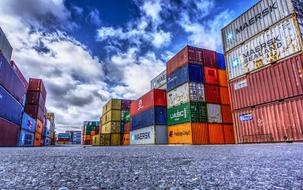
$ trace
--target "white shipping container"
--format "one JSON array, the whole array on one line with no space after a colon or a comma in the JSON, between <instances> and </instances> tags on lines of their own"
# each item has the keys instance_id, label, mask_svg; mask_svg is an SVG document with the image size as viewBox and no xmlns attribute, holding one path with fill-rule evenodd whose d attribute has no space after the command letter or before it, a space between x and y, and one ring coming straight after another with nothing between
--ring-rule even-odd
<instances>
[{"instance_id":1,"label":"white shipping container","mask_svg":"<svg viewBox=\"0 0 303 190\"><path fill-rule=\"evenodd\" d=\"M4 33L1 28L0 26L0 50L5 58L6 58L7 61L10 62L12 54L13 49L6 37Z\"/></svg>"},{"instance_id":2,"label":"white shipping container","mask_svg":"<svg viewBox=\"0 0 303 190\"><path fill-rule=\"evenodd\" d=\"M287 57L293 54L297 53L302 50L301 32L298 27L297 22L294 18L288 18L272 26L270 29L263 32L247 41L243 44L237 47L225 55L228 69L228 76L230 80L253 71L274 62Z\"/></svg>"},{"instance_id":3,"label":"white shipping container","mask_svg":"<svg viewBox=\"0 0 303 190\"><path fill-rule=\"evenodd\" d=\"M151 80L151 89L162 89L164 85L165 87L167 82L166 75L166 70L164 71L156 77L155 78Z\"/></svg>"},{"instance_id":4,"label":"white shipping container","mask_svg":"<svg viewBox=\"0 0 303 190\"><path fill-rule=\"evenodd\" d=\"M222 123L222 119L221 106L217 104L207 104L207 109L208 123Z\"/></svg>"},{"instance_id":5,"label":"white shipping container","mask_svg":"<svg viewBox=\"0 0 303 190\"><path fill-rule=\"evenodd\" d=\"M302 0L261 0L251 8L236 19L228 25L222 29L222 33L223 43L225 53L247 40L268 28L269 27L284 19L297 11L302 5Z\"/></svg>"},{"instance_id":6,"label":"white shipping container","mask_svg":"<svg viewBox=\"0 0 303 190\"><path fill-rule=\"evenodd\" d=\"M184 84L167 93L167 107L170 108L192 101L205 101L205 96L204 85L201 83L188 82Z\"/></svg>"},{"instance_id":7,"label":"white shipping container","mask_svg":"<svg viewBox=\"0 0 303 190\"><path fill-rule=\"evenodd\" d=\"M168 141L167 126L150 126L144 128L132 131L130 131L130 143L131 145L148 144L167 144Z\"/></svg>"}]
</instances>

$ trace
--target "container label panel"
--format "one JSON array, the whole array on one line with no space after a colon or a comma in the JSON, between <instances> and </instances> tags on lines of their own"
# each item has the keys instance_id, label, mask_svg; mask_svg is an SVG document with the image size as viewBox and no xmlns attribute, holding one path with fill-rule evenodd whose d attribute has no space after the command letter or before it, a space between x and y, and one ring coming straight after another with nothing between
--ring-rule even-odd
<instances>
[{"instance_id":1,"label":"container label panel","mask_svg":"<svg viewBox=\"0 0 303 190\"><path fill-rule=\"evenodd\" d=\"M141 129L135 130L130 132L130 143L133 144L155 144L155 131L154 126L150 126L152 127L146 127Z\"/></svg>"},{"instance_id":2,"label":"container label panel","mask_svg":"<svg viewBox=\"0 0 303 190\"><path fill-rule=\"evenodd\" d=\"M253 120L253 117L252 113L245 113L247 114L242 114L238 117L240 117L240 120L241 122Z\"/></svg>"},{"instance_id":3,"label":"container label panel","mask_svg":"<svg viewBox=\"0 0 303 190\"><path fill-rule=\"evenodd\" d=\"M237 90L247 87L248 87L248 84L246 79L244 80L242 80L234 84L234 89Z\"/></svg>"},{"instance_id":4,"label":"container label panel","mask_svg":"<svg viewBox=\"0 0 303 190\"><path fill-rule=\"evenodd\" d=\"M152 79L151 83L151 87L152 89L156 88L156 89L161 87L165 85L167 81L166 76L166 70L164 71L159 75L153 79Z\"/></svg>"},{"instance_id":5,"label":"container label panel","mask_svg":"<svg viewBox=\"0 0 303 190\"><path fill-rule=\"evenodd\" d=\"M186 124L182 125L168 127L168 143L171 144L192 144L192 130L190 125Z\"/></svg>"}]
</instances>

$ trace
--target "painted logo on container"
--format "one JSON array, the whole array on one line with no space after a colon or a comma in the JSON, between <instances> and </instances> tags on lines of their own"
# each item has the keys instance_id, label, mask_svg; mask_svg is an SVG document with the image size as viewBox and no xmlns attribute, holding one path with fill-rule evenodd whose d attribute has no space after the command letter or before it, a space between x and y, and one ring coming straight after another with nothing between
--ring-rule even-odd
<instances>
[{"instance_id":1,"label":"painted logo on container","mask_svg":"<svg viewBox=\"0 0 303 190\"><path fill-rule=\"evenodd\" d=\"M253 116L252 113L247 113L245 114L241 114L240 116L240 120L241 122L253 120Z\"/></svg>"},{"instance_id":2,"label":"painted logo on container","mask_svg":"<svg viewBox=\"0 0 303 190\"><path fill-rule=\"evenodd\" d=\"M169 131L169 137L177 136L178 137L186 136L190 136L190 130L186 130L188 131L179 131L173 132L175 131Z\"/></svg>"},{"instance_id":3,"label":"painted logo on container","mask_svg":"<svg viewBox=\"0 0 303 190\"><path fill-rule=\"evenodd\" d=\"M140 111L138 110L143 109L143 102L141 98L138 103L138 106L137 111Z\"/></svg>"},{"instance_id":4,"label":"painted logo on container","mask_svg":"<svg viewBox=\"0 0 303 190\"><path fill-rule=\"evenodd\" d=\"M242 80L234 84L234 89L237 90L244 88L248 86L246 78L245 80Z\"/></svg>"},{"instance_id":5,"label":"painted logo on container","mask_svg":"<svg viewBox=\"0 0 303 190\"><path fill-rule=\"evenodd\" d=\"M177 110L177 112L170 114L169 118L177 121L180 120L181 116L183 118L187 118L187 112L185 108L181 111Z\"/></svg>"},{"instance_id":6,"label":"painted logo on container","mask_svg":"<svg viewBox=\"0 0 303 190\"><path fill-rule=\"evenodd\" d=\"M152 138L150 136L150 132L144 132L142 133L136 134L132 136L132 140L136 140L136 141L140 140L144 140Z\"/></svg>"}]
</instances>

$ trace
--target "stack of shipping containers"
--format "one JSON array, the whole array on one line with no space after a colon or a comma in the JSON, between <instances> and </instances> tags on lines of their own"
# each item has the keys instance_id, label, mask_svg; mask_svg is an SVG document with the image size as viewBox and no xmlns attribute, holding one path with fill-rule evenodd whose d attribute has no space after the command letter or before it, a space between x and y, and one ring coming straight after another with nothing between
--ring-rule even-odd
<instances>
[{"instance_id":1,"label":"stack of shipping containers","mask_svg":"<svg viewBox=\"0 0 303 190\"><path fill-rule=\"evenodd\" d=\"M230 105L228 96L227 81L225 75L224 56L213 51L187 46L175 56L167 62L167 84L168 124L168 140L169 144L215 144L234 143L234 138L231 117Z\"/></svg>"},{"instance_id":2,"label":"stack of shipping containers","mask_svg":"<svg viewBox=\"0 0 303 190\"><path fill-rule=\"evenodd\" d=\"M98 136L94 137L96 138L96 145L108 146L111 145L117 146L118 145L128 145L129 143L130 120L129 113L130 106L131 100L111 99L103 106L101 120L101 128ZM97 139L99 138L100 140Z\"/></svg>"},{"instance_id":3,"label":"stack of shipping containers","mask_svg":"<svg viewBox=\"0 0 303 190\"><path fill-rule=\"evenodd\" d=\"M67 131L65 132L70 134L70 143L73 144L81 144L81 131L76 131L70 130L72 131Z\"/></svg>"},{"instance_id":4,"label":"stack of shipping containers","mask_svg":"<svg viewBox=\"0 0 303 190\"><path fill-rule=\"evenodd\" d=\"M227 65L233 116L237 143L244 143L269 142L303 141L303 122L302 118L303 102L303 70L302 41L302 24L303 2L298 0L262 0L250 9L228 25L222 29L222 35L224 46L225 58Z\"/></svg>"},{"instance_id":5,"label":"stack of shipping containers","mask_svg":"<svg viewBox=\"0 0 303 190\"><path fill-rule=\"evenodd\" d=\"M140 98L136 100L131 103L130 113L131 121L130 144L134 145L135 144L167 144L167 116L166 118L167 108L166 91L161 89L153 89L147 93Z\"/></svg>"},{"instance_id":6,"label":"stack of shipping containers","mask_svg":"<svg viewBox=\"0 0 303 190\"><path fill-rule=\"evenodd\" d=\"M57 144L70 144L70 134L68 133L58 133L57 142Z\"/></svg>"},{"instance_id":7,"label":"stack of shipping containers","mask_svg":"<svg viewBox=\"0 0 303 190\"><path fill-rule=\"evenodd\" d=\"M35 119L36 123L35 137L34 142L34 146L39 146L44 145L43 131L46 126L45 127L46 115L46 110L45 106L46 96L47 93L42 80L40 79L36 79L30 78L29 83L28 89L26 95L26 102L24 111L30 116ZM44 127L43 125L44 122Z\"/></svg>"},{"instance_id":8,"label":"stack of shipping containers","mask_svg":"<svg viewBox=\"0 0 303 190\"><path fill-rule=\"evenodd\" d=\"M92 143L93 138L96 134L97 129L98 130L100 123L99 121L84 121L83 124L81 134L82 132L81 137L81 141L83 145L91 145Z\"/></svg>"},{"instance_id":9,"label":"stack of shipping containers","mask_svg":"<svg viewBox=\"0 0 303 190\"><path fill-rule=\"evenodd\" d=\"M46 118L50 124L50 145L55 145L56 138L54 137L56 136L55 131L55 114L53 113L47 113Z\"/></svg>"},{"instance_id":10,"label":"stack of shipping containers","mask_svg":"<svg viewBox=\"0 0 303 190\"><path fill-rule=\"evenodd\" d=\"M165 70L153 79L151 81L151 89L160 89L167 90L167 85L166 70Z\"/></svg>"}]
</instances>

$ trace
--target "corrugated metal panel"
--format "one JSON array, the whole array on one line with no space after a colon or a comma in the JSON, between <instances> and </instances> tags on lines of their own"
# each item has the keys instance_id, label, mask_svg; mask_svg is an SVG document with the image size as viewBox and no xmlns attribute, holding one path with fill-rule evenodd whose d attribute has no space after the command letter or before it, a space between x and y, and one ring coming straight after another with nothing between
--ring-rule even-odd
<instances>
[{"instance_id":1,"label":"corrugated metal panel","mask_svg":"<svg viewBox=\"0 0 303 190\"><path fill-rule=\"evenodd\" d=\"M261 70L235 80L230 83L230 90L232 105L233 110L240 109L252 106L279 100L301 95L303 94L303 55L300 54Z\"/></svg>"},{"instance_id":2,"label":"corrugated metal panel","mask_svg":"<svg viewBox=\"0 0 303 190\"><path fill-rule=\"evenodd\" d=\"M120 144L125 145L129 145L130 143L130 134L123 134L123 136L122 143Z\"/></svg>"},{"instance_id":3,"label":"corrugated metal panel","mask_svg":"<svg viewBox=\"0 0 303 190\"><path fill-rule=\"evenodd\" d=\"M208 124L206 123L192 123L192 134L193 144L198 145L205 144L209 144L209 139Z\"/></svg>"},{"instance_id":4,"label":"corrugated metal panel","mask_svg":"<svg viewBox=\"0 0 303 190\"><path fill-rule=\"evenodd\" d=\"M100 137L100 145L105 146L110 146L111 142L111 135L109 134L101 134Z\"/></svg>"},{"instance_id":5,"label":"corrugated metal panel","mask_svg":"<svg viewBox=\"0 0 303 190\"><path fill-rule=\"evenodd\" d=\"M166 78L166 70L164 71L156 77L155 78L151 80L151 89L156 89L160 88L160 87L165 85L167 81Z\"/></svg>"},{"instance_id":6,"label":"corrugated metal panel","mask_svg":"<svg viewBox=\"0 0 303 190\"><path fill-rule=\"evenodd\" d=\"M169 126L168 129L168 144L193 144L192 135L192 130L191 123L184 123L186 124L182 124L173 126Z\"/></svg>"},{"instance_id":7,"label":"corrugated metal panel","mask_svg":"<svg viewBox=\"0 0 303 190\"><path fill-rule=\"evenodd\" d=\"M265 31L261 33L257 36L245 42L244 44L237 47L228 53L226 54L226 58L228 69L228 75L230 80L245 74L256 70L269 64L277 61L298 52L302 50L301 31L298 30L296 20L293 18L288 18L271 27L270 29Z\"/></svg>"},{"instance_id":8,"label":"corrugated metal panel","mask_svg":"<svg viewBox=\"0 0 303 190\"><path fill-rule=\"evenodd\" d=\"M41 145L41 141L42 135L38 133L35 133L34 142L34 146L40 146Z\"/></svg>"},{"instance_id":9,"label":"corrugated metal panel","mask_svg":"<svg viewBox=\"0 0 303 190\"><path fill-rule=\"evenodd\" d=\"M112 110L121 110L121 100L119 99L112 99L108 101L103 107L102 115L103 114L104 114L109 111Z\"/></svg>"},{"instance_id":10,"label":"corrugated metal panel","mask_svg":"<svg viewBox=\"0 0 303 190\"><path fill-rule=\"evenodd\" d=\"M276 102L255 107L236 111L233 114L234 124L237 142L240 143L274 142L293 141L303 141L303 120L302 116L303 108L303 96L298 98L291 99L281 102Z\"/></svg>"},{"instance_id":11,"label":"corrugated metal panel","mask_svg":"<svg viewBox=\"0 0 303 190\"><path fill-rule=\"evenodd\" d=\"M224 134L223 125L221 124L208 124L209 134L209 138L210 144L224 144Z\"/></svg>"},{"instance_id":12,"label":"corrugated metal panel","mask_svg":"<svg viewBox=\"0 0 303 190\"><path fill-rule=\"evenodd\" d=\"M15 146L17 145L19 132L20 127L13 123L8 121L9 120L4 119L0 117L0 146Z\"/></svg>"},{"instance_id":13,"label":"corrugated metal panel","mask_svg":"<svg viewBox=\"0 0 303 190\"><path fill-rule=\"evenodd\" d=\"M4 55L4 56L8 62L11 60L12 53L13 49L5 35L2 29L1 28L0 26L0 50Z\"/></svg>"},{"instance_id":14,"label":"corrugated metal panel","mask_svg":"<svg viewBox=\"0 0 303 190\"><path fill-rule=\"evenodd\" d=\"M207 103L221 104L219 103L221 103L220 92L220 87L218 86L213 85L209 85L205 84L205 98Z\"/></svg>"},{"instance_id":15,"label":"corrugated metal panel","mask_svg":"<svg viewBox=\"0 0 303 190\"><path fill-rule=\"evenodd\" d=\"M233 122L232 115L231 107L228 105L221 105L222 119L223 123L224 123L228 124Z\"/></svg>"},{"instance_id":16,"label":"corrugated metal panel","mask_svg":"<svg viewBox=\"0 0 303 190\"><path fill-rule=\"evenodd\" d=\"M120 122L107 122L109 123L104 124L102 128L102 134L116 133L120 133Z\"/></svg>"},{"instance_id":17,"label":"corrugated metal panel","mask_svg":"<svg viewBox=\"0 0 303 190\"><path fill-rule=\"evenodd\" d=\"M223 44L225 52L228 51L257 34L288 16L292 13L294 13L294 8L292 4L292 0L262 0L231 23L229 25L222 29Z\"/></svg>"},{"instance_id":18,"label":"corrugated metal panel","mask_svg":"<svg viewBox=\"0 0 303 190\"><path fill-rule=\"evenodd\" d=\"M225 144L235 144L235 139L233 125L223 125L224 135L224 140Z\"/></svg>"},{"instance_id":19,"label":"corrugated metal panel","mask_svg":"<svg viewBox=\"0 0 303 190\"><path fill-rule=\"evenodd\" d=\"M41 120L42 122L44 118L44 112L42 108L38 105L31 105L27 104L24 109L27 114L29 114L32 118Z\"/></svg>"},{"instance_id":20,"label":"corrugated metal panel","mask_svg":"<svg viewBox=\"0 0 303 190\"><path fill-rule=\"evenodd\" d=\"M150 126L136 130L130 132L130 143L131 145L142 144L155 144L156 137L155 136L155 126Z\"/></svg>"},{"instance_id":21,"label":"corrugated metal panel","mask_svg":"<svg viewBox=\"0 0 303 190\"><path fill-rule=\"evenodd\" d=\"M227 87L228 85L227 79L227 75L225 70L218 69L219 84L220 86Z\"/></svg>"},{"instance_id":22,"label":"corrugated metal panel","mask_svg":"<svg viewBox=\"0 0 303 190\"><path fill-rule=\"evenodd\" d=\"M188 82L173 90L167 93L167 107L169 108L181 105L181 104L186 103L192 101L205 101L205 97L204 86L202 83L198 83Z\"/></svg>"},{"instance_id":23,"label":"corrugated metal panel","mask_svg":"<svg viewBox=\"0 0 303 190\"><path fill-rule=\"evenodd\" d=\"M167 112L166 107L154 107L152 108L134 116L132 119L131 125L131 130L135 130L141 128L154 125L167 125Z\"/></svg>"},{"instance_id":24,"label":"corrugated metal panel","mask_svg":"<svg viewBox=\"0 0 303 190\"><path fill-rule=\"evenodd\" d=\"M230 105L230 101L229 92L227 87L220 87L220 94L221 104L228 105Z\"/></svg>"},{"instance_id":25,"label":"corrugated metal panel","mask_svg":"<svg viewBox=\"0 0 303 190\"><path fill-rule=\"evenodd\" d=\"M34 142L34 133L30 132L27 131L22 129L20 132L19 137L18 146L26 146L30 147L33 146Z\"/></svg>"},{"instance_id":26,"label":"corrugated metal panel","mask_svg":"<svg viewBox=\"0 0 303 190\"><path fill-rule=\"evenodd\" d=\"M28 91L32 91L41 92L42 95L44 100L46 100L47 92L44 84L42 79L40 79L30 78L29 81Z\"/></svg>"},{"instance_id":27,"label":"corrugated metal panel","mask_svg":"<svg viewBox=\"0 0 303 190\"><path fill-rule=\"evenodd\" d=\"M210 84L219 85L218 71L217 68L204 67L204 76L205 80L204 80L206 84Z\"/></svg>"},{"instance_id":28,"label":"corrugated metal panel","mask_svg":"<svg viewBox=\"0 0 303 190\"><path fill-rule=\"evenodd\" d=\"M111 110L107 112L106 111L105 115L102 116L102 125L104 125L109 122L112 121L120 121L121 119L121 111L119 110Z\"/></svg>"},{"instance_id":29,"label":"corrugated metal panel","mask_svg":"<svg viewBox=\"0 0 303 190\"><path fill-rule=\"evenodd\" d=\"M120 134L111 134L110 137L111 146L118 146L121 144L120 140L121 142L121 138Z\"/></svg>"},{"instance_id":30,"label":"corrugated metal panel","mask_svg":"<svg viewBox=\"0 0 303 190\"><path fill-rule=\"evenodd\" d=\"M217 56L218 68L219 69L225 70L226 68L225 59L224 58L224 54L218 53L217 52Z\"/></svg>"},{"instance_id":31,"label":"corrugated metal panel","mask_svg":"<svg viewBox=\"0 0 303 190\"><path fill-rule=\"evenodd\" d=\"M222 123L222 116L221 109L221 105L215 104L207 104L207 112L208 122L211 123Z\"/></svg>"},{"instance_id":32,"label":"corrugated metal panel","mask_svg":"<svg viewBox=\"0 0 303 190\"><path fill-rule=\"evenodd\" d=\"M121 110L125 110L128 111L130 110L130 107L132 100L128 100L122 99L121 102Z\"/></svg>"},{"instance_id":33,"label":"corrugated metal panel","mask_svg":"<svg viewBox=\"0 0 303 190\"><path fill-rule=\"evenodd\" d=\"M217 53L216 52L211 50L203 49L203 62L204 66L216 68L218 67L217 57Z\"/></svg>"}]
</instances>

